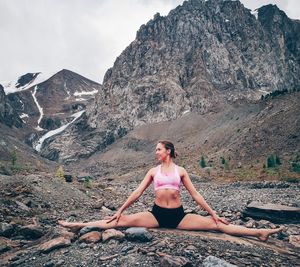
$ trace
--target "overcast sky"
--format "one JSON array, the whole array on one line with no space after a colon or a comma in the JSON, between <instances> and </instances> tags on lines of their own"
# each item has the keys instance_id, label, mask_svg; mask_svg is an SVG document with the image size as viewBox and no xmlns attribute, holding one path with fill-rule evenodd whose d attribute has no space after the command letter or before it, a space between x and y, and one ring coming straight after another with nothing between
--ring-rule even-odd
<instances>
[{"instance_id":1,"label":"overcast sky","mask_svg":"<svg viewBox=\"0 0 300 267\"><path fill-rule=\"evenodd\" d=\"M64 68L69 69L95 81L102 83L103 77L107 69L112 66L116 58L135 38L136 33L140 26L146 23L158 12L162 15L167 15L170 10L181 4L184 0L0 0L0 41L1 45L0 52L1 67L0 72L0 81L7 81L14 80L19 76L28 72L35 72L54 73ZM275 4L281 9L286 12L289 17L295 19L300 19L300 0L240 0L246 7L252 10L266 4Z\"/></svg>"}]
</instances>

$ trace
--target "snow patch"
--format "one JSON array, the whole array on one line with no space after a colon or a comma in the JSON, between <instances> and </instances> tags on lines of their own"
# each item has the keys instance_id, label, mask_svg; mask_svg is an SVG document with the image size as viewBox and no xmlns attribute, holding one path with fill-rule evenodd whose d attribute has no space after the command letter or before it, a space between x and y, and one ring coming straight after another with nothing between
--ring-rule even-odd
<instances>
[{"instance_id":1,"label":"snow patch","mask_svg":"<svg viewBox=\"0 0 300 267\"><path fill-rule=\"evenodd\" d=\"M254 9L256 10L252 10L251 13L251 14L255 16L256 20L258 19L258 9Z\"/></svg>"},{"instance_id":2,"label":"snow patch","mask_svg":"<svg viewBox=\"0 0 300 267\"><path fill-rule=\"evenodd\" d=\"M35 129L39 131L42 131L43 130L39 125L42 119L44 114L43 113L43 109L39 104L36 97L36 93L38 88L37 84L34 89L34 92L32 92L32 95L37 106L40 113L40 116L37 123L37 127Z\"/></svg>"},{"instance_id":3,"label":"snow patch","mask_svg":"<svg viewBox=\"0 0 300 267\"><path fill-rule=\"evenodd\" d=\"M29 115L25 113L22 113L20 116L21 119L29 117Z\"/></svg>"},{"instance_id":4,"label":"snow patch","mask_svg":"<svg viewBox=\"0 0 300 267\"><path fill-rule=\"evenodd\" d=\"M58 134L65 130L68 126L78 119L85 111L86 110L83 110L76 113L72 114L72 118L73 117L75 118L70 122L54 130L52 130L48 132L39 139L34 147L35 150L39 152L40 152L43 142L50 137Z\"/></svg>"},{"instance_id":5,"label":"snow patch","mask_svg":"<svg viewBox=\"0 0 300 267\"><path fill-rule=\"evenodd\" d=\"M269 92L265 90L261 89L257 90L264 95L269 94Z\"/></svg>"},{"instance_id":6,"label":"snow patch","mask_svg":"<svg viewBox=\"0 0 300 267\"><path fill-rule=\"evenodd\" d=\"M21 87L17 88L16 86L18 85L18 81L20 77L15 81L5 82L0 82L4 88L6 95L17 92L21 91L26 90L47 80L52 76L56 73L55 72L51 73L45 73L39 72L35 78L32 81L25 85Z\"/></svg>"},{"instance_id":7,"label":"snow patch","mask_svg":"<svg viewBox=\"0 0 300 267\"><path fill-rule=\"evenodd\" d=\"M76 91L74 94L74 96L78 96L89 95L93 95L97 93L99 91L95 89L92 91L88 91L80 92Z\"/></svg>"}]
</instances>

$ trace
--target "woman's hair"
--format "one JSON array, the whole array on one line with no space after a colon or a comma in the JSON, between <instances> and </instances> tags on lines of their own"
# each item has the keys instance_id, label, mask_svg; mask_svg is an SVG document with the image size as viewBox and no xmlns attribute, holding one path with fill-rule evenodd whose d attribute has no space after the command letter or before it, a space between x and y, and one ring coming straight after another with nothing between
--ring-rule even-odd
<instances>
[{"instance_id":1,"label":"woman's hair","mask_svg":"<svg viewBox=\"0 0 300 267\"><path fill-rule=\"evenodd\" d=\"M172 159L173 158L175 158L179 155L175 152L175 148L172 142L164 140L162 140L157 143L159 143L163 145L164 145L164 146L167 150L170 149L171 151L170 155Z\"/></svg>"}]
</instances>

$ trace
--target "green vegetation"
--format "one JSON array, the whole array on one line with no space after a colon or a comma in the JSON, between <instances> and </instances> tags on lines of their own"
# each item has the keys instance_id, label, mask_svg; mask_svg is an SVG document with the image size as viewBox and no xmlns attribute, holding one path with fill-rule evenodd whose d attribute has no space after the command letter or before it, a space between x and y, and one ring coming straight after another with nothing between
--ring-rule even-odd
<instances>
[{"instance_id":1,"label":"green vegetation","mask_svg":"<svg viewBox=\"0 0 300 267\"><path fill-rule=\"evenodd\" d=\"M300 181L300 179L295 177L284 176L279 179L282 181L292 183L299 183Z\"/></svg>"},{"instance_id":2,"label":"green vegetation","mask_svg":"<svg viewBox=\"0 0 300 267\"><path fill-rule=\"evenodd\" d=\"M269 168L274 168L279 166L280 164L281 166L281 161L279 157L279 156L271 154L271 155L268 156L267 161L266 167Z\"/></svg>"},{"instance_id":3,"label":"green vegetation","mask_svg":"<svg viewBox=\"0 0 300 267\"><path fill-rule=\"evenodd\" d=\"M0 173L6 175L11 175L15 174L22 173L26 172L27 173L31 171L32 170L32 166L29 164L21 164L17 162L18 160L16 149L13 149L10 153L10 161L0 161Z\"/></svg>"},{"instance_id":4,"label":"green vegetation","mask_svg":"<svg viewBox=\"0 0 300 267\"><path fill-rule=\"evenodd\" d=\"M84 181L84 185L86 189L87 188L92 189L93 187L92 179L90 177L86 177Z\"/></svg>"},{"instance_id":5,"label":"green vegetation","mask_svg":"<svg viewBox=\"0 0 300 267\"><path fill-rule=\"evenodd\" d=\"M254 178L258 175L257 174L255 170L247 169L238 169L236 173L235 174L235 178L236 176L237 180L244 181L246 180L251 181L256 179Z\"/></svg>"},{"instance_id":6,"label":"green vegetation","mask_svg":"<svg viewBox=\"0 0 300 267\"><path fill-rule=\"evenodd\" d=\"M11 162L12 166L15 166L16 165L17 157L16 149L14 149L11 153Z\"/></svg>"},{"instance_id":7,"label":"green vegetation","mask_svg":"<svg viewBox=\"0 0 300 267\"><path fill-rule=\"evenodd\" d=\"M199 164L201 168L205 168L207 166L205 161L204 156L201 156L201 158L199 162Z\"/></svg>"},{"instance_id":8,"label":"green vegetation","mask_svg":"<svg viewBox=\"0 0 300 267\"><path fill-rule=\"evenodd\" d=\"M11 166L11 169L14 174L19 173L26 172L30 172L32 168L31 166L27 164L25 165L17 164L15 164Z\"/></svg>"},{"instance_id":9,"label":"green vegetation","mask_svg":"<svg viewBox=\"0 0 300 267\"><path fill-rule=\"evenodd\" d=\"M295 172L299 174L300 174L300 154L298 153L295 158L290 161L291 167L291 171Z\"/></svg>"},{"instance_id":10,"label":"green vegetation","mask_svg":"<svg viewBox=\"0 0 300 267\"><path fill-rule=\"evenodd\" d=\"M229 160L227 160L223 157L220 157L220 159L221 167L226 170L227 170L231 169L229 167L229 163L230 157Z\"/></svg>"},{"instance_id":11,"label":"green vegetation","mask_svg":"<svg viewBox=\"0 0 300 267\"><path fill-rule=\"evenodd\" d=\"M59 178L64 179L64 171L62 166L59 166L59 167L56 172L55 176Z\"/></svg>"}]
</instances>

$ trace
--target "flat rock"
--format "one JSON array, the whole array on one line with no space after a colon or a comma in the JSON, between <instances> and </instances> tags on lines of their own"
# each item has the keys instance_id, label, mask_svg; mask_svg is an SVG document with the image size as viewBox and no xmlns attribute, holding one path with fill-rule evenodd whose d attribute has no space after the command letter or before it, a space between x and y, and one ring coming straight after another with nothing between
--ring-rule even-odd
<instances>
[{"instance_id":1,"label":"flat rock","mask_svg":"<svg viewBox=\"0 0 300 267\"><path fill-rule=\"evenodd\" d=\"M67 238L63 237L57 237L59 238L55 238L41 244L38 249L40 251L43 253L47 253L53 250L64 247L69 246L71 244L71 240Z\"/></svg>"},{"instance_id":2,"label":"flat rock","mask_svg":"<svg viewBox=\"0 0 300 267\"><path fill-rule=\"evenodd\" d=\"M91 231L93 232L89 232L81 236L79 240L82 242L89 243L96 243L100 241L102 236L100 232L96 231Z\"/></svg>"},{"instance_id":3,"label":"flat rock","mask_svg":"<svg viewBox=\"0 0 300 267\"><path fill-rule=\"evenodd\" d=\"M105 230L102 234L102 239L104 242L110 239L112 239L123 240L125 237L125 233L124 235L121 231L114 229L109 229Z\"/></svg>"},{"instance_id":4,"label":"flat rock","mask_svg":"<svg viewBox=\"0 0 300 267\"><path fill-rule=\"evenodd\" d=\"M208 256L208 257L204 259L203 263L203 267L236 267L236 265L231 264L226 261L214 256Z\"/></svg>"},{"instance_id":5,"label":"flat rock","mask_svg":"<svg viewBox=\"0 0 300 267\"><path fill-rule=\"evenodd\" d=\"M44 235L44 231L42 227L34 224L29 225L23 226L19 229L19 234L23 236L27 239L37 239L43 236Z\"/></svg>"},{"instance_id":6,"label":"flat rock","mask_svg":"<svg viewBox=\"0 0 300 267\"><path fill-rule=\"evenodd\" d=\"M0 236L8 237L12 236L12 235L14 232L14 226L10 224L4 222L0 222Z\"/></svg>"},{"instance_id":7,"label":"flat rock","mask_svg":"<svg viewBox=\"0 0 300 267\"><path fill-rule=\"evenodd\" d=\"M138 241L145 242L150 241L152 240L152 236L151 234L146 228L142 227L131 227L126 230L125 233L127 239L133 241Z\"/></svg>"},{"instance_id":8,"label":"flat rock","mask_svg":"<svg viewBox=\"0 0 300 267\"><path fill-rule=\"evenodd\" d=\"M268 203L269 204L264 204L257 202L254 201L249 204L244 211L243 214L244 217L251 217L257 219L261 219L268 220L275 223L298 223L300 220L300 208L298 207L292 207L278 204L274 204Z\"/></svg>"}]
</instances>

